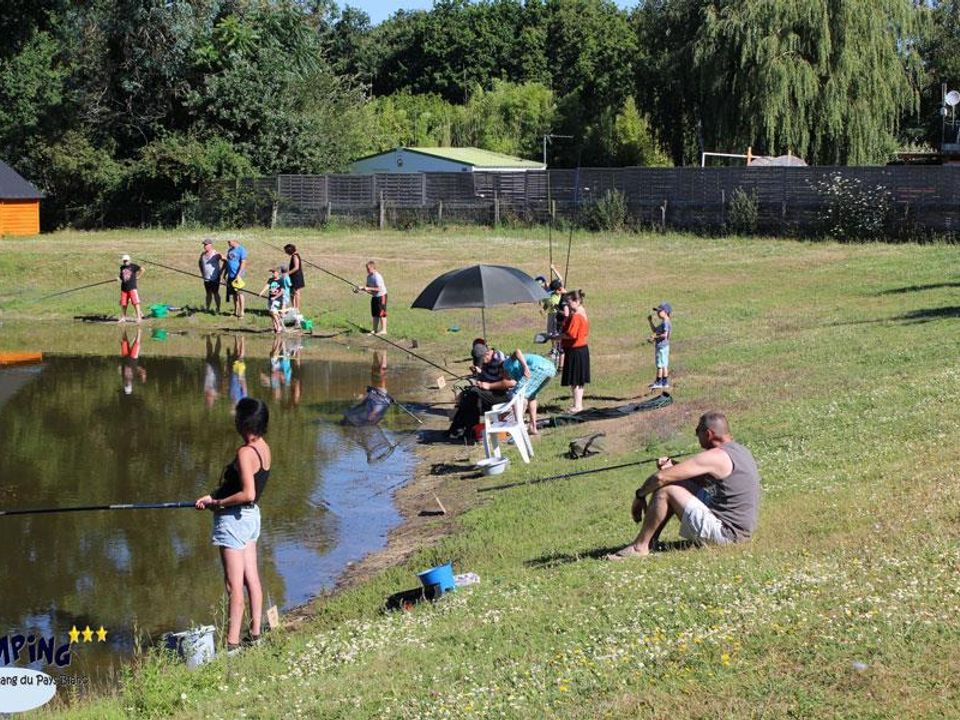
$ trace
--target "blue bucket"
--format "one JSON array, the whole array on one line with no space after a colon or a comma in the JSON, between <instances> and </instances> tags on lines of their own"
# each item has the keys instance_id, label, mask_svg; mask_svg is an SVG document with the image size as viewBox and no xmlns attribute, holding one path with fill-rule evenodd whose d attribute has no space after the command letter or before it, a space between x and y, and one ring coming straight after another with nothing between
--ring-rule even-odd
<instances>
[{"instance_id":1,"label":"blue bucket","mask_svg":"<svg viewBox=\"0 0 960 720\"><path fill-rule=\"evenodd\" d=\"M454 590L456 586L455 583L452 562L443 564L417 574L426 591L436 588L434 595L438 596L450 590Z\"/></svg>"}]
</instances>

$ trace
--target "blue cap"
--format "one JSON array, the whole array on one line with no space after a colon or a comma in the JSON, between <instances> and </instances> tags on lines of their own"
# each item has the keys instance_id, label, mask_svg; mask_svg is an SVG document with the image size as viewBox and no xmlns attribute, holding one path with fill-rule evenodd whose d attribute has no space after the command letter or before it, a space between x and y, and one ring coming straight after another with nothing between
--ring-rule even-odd
<instances>
[{"instance_id":1,"label":"blue cap","mask_svg":"<svg viewBox=\"0 0 960 720\"><path fill-rule=\"evenodd\" d=\"M668 314L668 315L672 315L672 305L668 302L662 302L661 304L653 309L658 312L662 310Z\"/></svg>"}]
</instances>

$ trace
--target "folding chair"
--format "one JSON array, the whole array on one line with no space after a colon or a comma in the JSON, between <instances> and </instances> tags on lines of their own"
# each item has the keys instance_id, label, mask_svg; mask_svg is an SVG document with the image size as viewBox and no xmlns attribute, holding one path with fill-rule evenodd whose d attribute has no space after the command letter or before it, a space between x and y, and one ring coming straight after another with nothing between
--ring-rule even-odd
<instances>
[{"instance_id":1,"label":"folding chair","mask_svg":"<svg viewBox=\"0 0 960 720\"><path fill-rule=\"evenodd\" d=\"M499 433L507 433L512 438L524 462L529 463L534 453L524 420L525 399L522 392L515 395L510 401L496 405L484 414L484 446L487 457L501 457Z\"/></svg>"}]
</instances>

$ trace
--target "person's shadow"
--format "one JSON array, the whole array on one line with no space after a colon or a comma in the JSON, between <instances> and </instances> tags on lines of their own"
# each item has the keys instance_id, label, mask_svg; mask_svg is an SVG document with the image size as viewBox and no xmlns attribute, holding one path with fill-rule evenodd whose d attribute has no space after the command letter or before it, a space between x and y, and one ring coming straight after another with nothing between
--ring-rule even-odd
<instances>
[{"instance_id":1,"label":"person's shadow","mask_svg":"<svg viewBox=\"0 0 960 720\"><path fill-rule=\"evenodd\" d=\"M623 545L609 546L588 549L580 552L568 553L556 553L543 555L524 562L525 566L536 569L548 569L588 559L600 560L622 549ZM667 542L658 542L653 550L653 553L672 552L686 550L696 546L693 542L684 540Z\"/></svg>"}]
</instances>

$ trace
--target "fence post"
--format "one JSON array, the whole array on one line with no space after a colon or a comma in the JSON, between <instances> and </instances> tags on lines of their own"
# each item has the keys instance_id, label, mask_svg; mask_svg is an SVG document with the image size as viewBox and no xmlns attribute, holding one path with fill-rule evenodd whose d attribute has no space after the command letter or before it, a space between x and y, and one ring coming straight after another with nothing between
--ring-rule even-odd
<instances>
[{"instance_id":1,"label":"fence post","mask_svg":"<svg viewBox=\"0 0 960 720\"><path fill-rule=\"evenodd\" d=\"M668 199L664 199L663 204L660 208L661 214L661 230L665 232L666 226L666 218L668 206Z\"/></svg>"},{"instance_id":2,"label":"fence post","mask_svg":"<svg viewBox=\"0 0 960 720\"><path fill-rule=\"evenodd\" d=\"M442 225L443 221L443 203L442 199L438 200L438 204L437 219L438 225Z\"/></svg>"},{"instance_id":3,"label":"fence post","mask_svg":"<svg viewBox=\"0 0 960 720\"><path fill-rule=\"evenodd\" d=\"M721 197L720 220L721 228L725 227L726 223L726 219L725 217L726 211L725 188L721 188Z\"/></svg>"},{"instance_id":4,"label":"fence post","mask_svg":"<svg viewBox=\"0 0 960 720\"><path fill-rule=\"evenodd\" d=\"M497 190L495 188L494 193L493 205L494 213L494 227L498 227L500 223L500 211L499 198Z\"/></svg>"},{"instance_id":5,"label":"fence post","mask_svg":"<svg viewBox=\"0 0 960 720\"><path fill-rule=\"evenodd\" d=\"M332 203L328 201L325 206L326 215L325 220L326 224L330 222L332 218Z\"/></svg>"},{"instance_id":6,"label":"fence post","mask_svg":"<svg viewBox=\"0 0 960 720\"><path fill-rule=\"evenodd\" d=\"M278 203L275 199L272 203L271 211L270 228L273 229L277 226L278 208Z\"/></svg>"},{"instance_id":7,"label":"fence post","mask_svg":"<svg viewBox=\"0 0 960 720\"><path fill-rule=\"evenodd\" d=\"M379 201L379 229L383 230L385 226L385 209L384 194L381 190Z\"/></svg>"}]
</instances>

